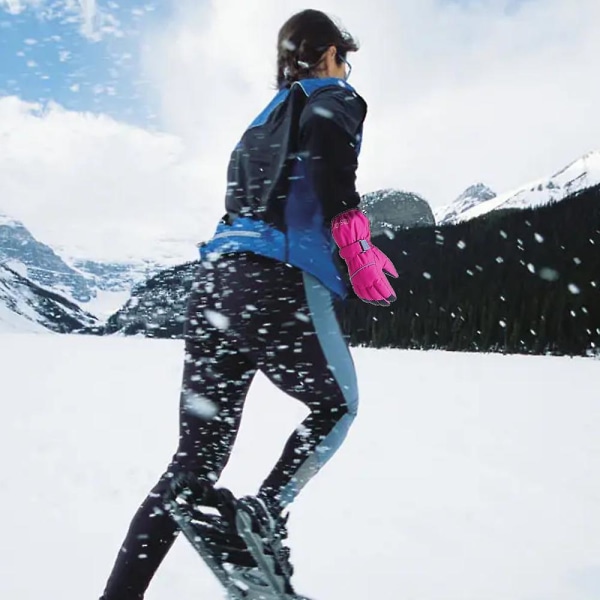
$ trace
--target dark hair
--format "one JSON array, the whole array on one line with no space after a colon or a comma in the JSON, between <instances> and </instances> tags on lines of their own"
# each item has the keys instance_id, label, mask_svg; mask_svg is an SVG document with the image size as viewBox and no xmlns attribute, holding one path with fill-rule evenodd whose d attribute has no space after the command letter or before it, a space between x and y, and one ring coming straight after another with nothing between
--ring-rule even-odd
<instances>
[{"instance_id":1,"label":"dark hair","mask_svg":"<svg viewBox=\"0 0 600 600\"><path fill-rule=\"evenodd\" d=\"M285 87L298 80L313 76L324 52L331 46L335 46L338 52L337 61L341 64L341 58L345 59L348 52L358 51L359 45L351 35L324 13L320 11L308 9L294 15L283 24L278 35L277 76L277 88Z\"/></svg>"}]
</instances>

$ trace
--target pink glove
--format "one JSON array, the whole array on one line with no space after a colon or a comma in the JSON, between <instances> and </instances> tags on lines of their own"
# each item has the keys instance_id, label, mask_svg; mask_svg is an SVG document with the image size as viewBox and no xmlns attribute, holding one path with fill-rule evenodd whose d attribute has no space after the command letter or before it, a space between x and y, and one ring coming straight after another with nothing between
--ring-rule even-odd
<instances>
[{"instance_id":1,"label":"pink glove","mask_svg":"<svg viewBox=\"0 0 600 600\"><path fill-rule=\"evenodd\" d=\"M331 220L331 230L335 241L340 249L339 254L346 262L354 291L360 299L368 303L385 306L396 300L396 296L383 271L397 279L398 274L394 266L388 257L370 242L370 224L368 219L358 208L342 212Z\"/></svg>"}]
</instances>

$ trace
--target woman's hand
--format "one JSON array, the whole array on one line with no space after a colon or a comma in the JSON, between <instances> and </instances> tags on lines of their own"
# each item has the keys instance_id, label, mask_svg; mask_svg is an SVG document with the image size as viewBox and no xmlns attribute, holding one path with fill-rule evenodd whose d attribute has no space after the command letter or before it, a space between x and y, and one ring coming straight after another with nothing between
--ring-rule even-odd
<instances>
[{"instance_id":1,"label":"woman's hand","mask_svg":"<svg viewBox=\"0 0 600 600\"><path fill-rule=\"evenodd\" d=\"M357 296L365 302L377 305L387 306L397 298L385 274L398 278L398 273L389 258L381 251L371 244L370 224L368 218L358 209L352 209L339 214L331 220L331 230L335 241L340 249L339 254L346 262L353 288Z\"/></svg>"}]
</instances>

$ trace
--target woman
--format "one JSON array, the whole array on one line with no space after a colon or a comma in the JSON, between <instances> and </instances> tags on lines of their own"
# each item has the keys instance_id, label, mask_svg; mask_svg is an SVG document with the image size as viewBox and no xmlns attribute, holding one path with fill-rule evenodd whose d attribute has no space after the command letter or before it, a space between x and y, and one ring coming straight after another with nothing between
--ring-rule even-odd
<instances>
[{"instance_id":1,"label":"woman","mask_svg":"<svg viewBox=\"0 0 600 600\"><path fill-rule=\"evenodd\" d=\"M273 539L286 537L284 510L339 447L357 412L358 395L354 364L333 310L333 297L348 298L351 286L361 300L386 306L396 297L382 270L398 277L388 258L370 243L369 221L358 208L360 197L354 185L366 103L347 82L347 53L359 49L353 38L320 11L306 10L291 17L278 32L278 93L245 132L231 156L224 214L212 239L201 245L201 263L189 302L185 332L185 359L181 399L179 446L169 466L134 517L103 596L104 600L141 600L150 580L174 541L179 529L162 504L172 482L192 477L213 486L228 461L239 425L246 396L255 373L261 369L278 387L307 406L311 413L288 440L282 455L256 496L239 499L235 508L262 527L271 527ZM338 249L350 276L335 262ZM198 409L198 398L215 412Z\"/></svg>"}]
</instances>

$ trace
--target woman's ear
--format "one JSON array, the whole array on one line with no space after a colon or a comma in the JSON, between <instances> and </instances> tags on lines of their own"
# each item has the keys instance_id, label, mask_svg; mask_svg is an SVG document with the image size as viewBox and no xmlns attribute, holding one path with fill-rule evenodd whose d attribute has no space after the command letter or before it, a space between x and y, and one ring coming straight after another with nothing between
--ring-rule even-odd
<instances>
[{"instance_id":1,"label":"woman's ear","mask_svg":"<svg viewBox=\"0 0 600 600\"><path fill-rule=\"evenodd\" d=\"M330 55L331 59L335 61L335 64L338 64L338 54L336 46L330 46L327 52Z\"/></svg>"},{"instance_id":2,"label":"woman's ear","mask_svg":"<svg viewBox=\"0 0 600 600\"><path fill-rule=\"evenodd\" d=\"M335 46L333 46L332 49L334 50L334 54L333 57L337 66L339 66L343 64L343 61Z\"/></svg>"}]
</instances>

